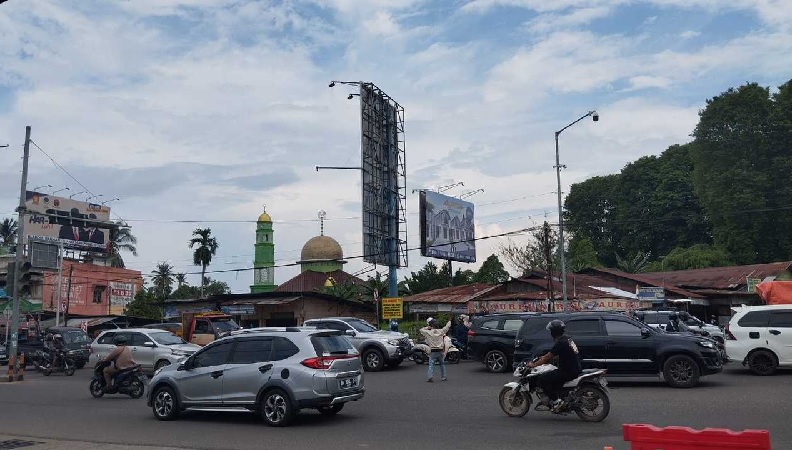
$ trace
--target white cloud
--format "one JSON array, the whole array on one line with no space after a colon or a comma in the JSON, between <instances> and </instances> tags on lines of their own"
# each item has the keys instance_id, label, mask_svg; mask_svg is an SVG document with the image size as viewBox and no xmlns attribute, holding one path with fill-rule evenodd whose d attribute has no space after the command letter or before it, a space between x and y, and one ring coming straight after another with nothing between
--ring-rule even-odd
<instances>
[{"instance_id":1,"label":"white cloud","mask_svg":"<svg viewBox=\"0 0 792 450\"><path fill-rule=\"evenodd\" d=\"M606 6L591 7L576 9L567 14L547 13L538 16L526 24L526 28L533 33L544 33L555 30L576 27L590 23L594 20L606 17L611 13L612 9Z\"/></svg>"},{"instance_id":2,"label":"white cloud","mask_svg":"<svg viewBox=\"0 0 792 450\"><path fill-rule=\"evenodd\" d=\"M698 31L688 30L679 34L679 37L683 39L690 39L695 38L701 35L701 32Z\"/></svg>"},{"instance_id":3,"label":"white cloud","mask_svg":"<svg viewBox=\"0 0 792 450\"><path fill-rule=\"evenodd\" d=\"M390 13L383 11L378 11L373 18L365 21L363 25L365 30L372 35L390 36L400 33L400 28L393 18Z\"/></svg>"}]
</instances>

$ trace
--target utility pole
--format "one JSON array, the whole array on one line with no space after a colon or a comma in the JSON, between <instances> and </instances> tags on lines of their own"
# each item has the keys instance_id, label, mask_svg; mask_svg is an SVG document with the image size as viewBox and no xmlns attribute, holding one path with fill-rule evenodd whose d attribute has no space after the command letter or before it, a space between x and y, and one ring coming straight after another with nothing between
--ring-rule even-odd
<instances>
[{"instance_id":1,"label":"utility pole","mask_svg":"<svg viewBox=\"0 0 792 450\"><path fill-rule=\"evenodd\" d=\"M67 287L66 303L66 307L64 313L64 326L66 326L68 322L68 316L70 301L70 297L72 284L73 264L70 267L69 277Z\"/></svg>"},{"instance_id":2,"label":"utility pole","mask_svg":"<svg viewBox=\"0 0 792 450\"><path fill-rule=\"evenodd\" d=\"M555 295L552 280L552 274L553 266L551 254L552 252L550 238L550 232L551 232L549 223L545 221L543 226L542 239L542 245L547 267L548 287L548 294L550 302L550 311L555 311Z\"/></svg>"},{"instance_id":3,"label":"utility pole","mask_svg":"<svg viewBox=\"0 0 792 450\"><path fill-rule=\"evenodd\" d=\"M62 289L62 276L63 254L63 244L59 242L59 254L58 273L58 277L56 302L56 320L55 325L60 327L60 313L61 309Z\"/></svg>"},{"instance_id":4,"label":"utility pole","mask_svg":"<svg viewBox=\"0 0 792 450\"><path fill-rule=\"evenodd\" d=\"M19 291L20 286L18 274L21 273L19 269L22 265L24 248L24 231L26 207L26 191L28 172L29 148L31 131L31 127L27 125L23 154L23 162L21 182L19 204L17 209L18 215L17 245L15 257L15 264L16 268L14 276L14 286L12 294L12 299L11 335L10 344L8 348L9 364L9 382L16 381L18 376L18 367L19 363L17 359L18 345L19 311L20 306Z\"/></svg>"}]
</instances>

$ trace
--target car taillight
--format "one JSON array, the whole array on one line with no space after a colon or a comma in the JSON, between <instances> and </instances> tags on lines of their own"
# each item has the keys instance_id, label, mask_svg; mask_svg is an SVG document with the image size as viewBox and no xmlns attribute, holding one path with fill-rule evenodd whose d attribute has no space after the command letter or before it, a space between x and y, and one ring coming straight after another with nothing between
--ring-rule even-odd
<instances>
[{"instance_id":1,"label":"car taillight","mask_svg":"<svg viewBox=\"0 0 792 450\"><path fill-rule=\"evenodd\" d=\"M472 330L468 330L467 335L470 336L474 336L477 334Z\"/></svg>"},{"instance_id":2,"label":"car taillight","mask_svg":"<svg viewBox=\"0 0 792 450\"><path fill-rule=\"evenodd\" d=\"M725 327L724 331L726 338L726 340L737 340L735 336L730 332L729 324L728 323Z\"/></svg>"},{"instance_id":3,"label":"car taillight","mask_svg":"<svg viewBox=\"0 0 792 450\"><path fill-rule=\"evenodd\" d=\"M302 361L301 364L312 369L325 370L329 369L333 362L333 361L337 360L354 359L360 356L357 354L353 354L349 355L329 356L324 356L312 358L307 359Z\"/></svg>"}]
</instances>

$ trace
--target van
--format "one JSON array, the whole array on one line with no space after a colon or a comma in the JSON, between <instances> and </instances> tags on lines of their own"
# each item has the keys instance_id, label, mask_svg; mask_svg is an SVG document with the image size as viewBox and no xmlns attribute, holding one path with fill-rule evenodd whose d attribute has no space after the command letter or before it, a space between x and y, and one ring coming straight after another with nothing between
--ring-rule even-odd
<instances>
[{"instance_id":1,"label":"van","mask_svg":"<svg viewBox=\"0 0 792 450\"><path fill-rule=\"evenodd\" d=\"M726 349L732 359L739 361L755 374L765 376L774 374L779 367L792 367L792 305L770 305L766 306L753 306L733 307L734 314L725 329Z\"/></svg>"}]
</instances>

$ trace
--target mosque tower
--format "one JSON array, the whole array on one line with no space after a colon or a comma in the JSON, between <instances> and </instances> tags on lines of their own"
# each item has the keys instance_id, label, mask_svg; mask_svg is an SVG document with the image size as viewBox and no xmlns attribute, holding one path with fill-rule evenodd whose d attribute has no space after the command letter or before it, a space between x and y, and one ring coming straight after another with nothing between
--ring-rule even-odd
<instances>
[{"instance_id":1,"label":"mosque tower","mask_svg":"<svg viewBox=\"0 0 792 450\"><path fill-rule=\"evenodd\" d=\"M264 207L264 211L259 217L257 221L254 264L254 282L251 288L251 293L272 292L276 287L274 280L274 247L273 226L271 218Z\"/></svg>"}]
</instances>

